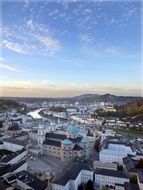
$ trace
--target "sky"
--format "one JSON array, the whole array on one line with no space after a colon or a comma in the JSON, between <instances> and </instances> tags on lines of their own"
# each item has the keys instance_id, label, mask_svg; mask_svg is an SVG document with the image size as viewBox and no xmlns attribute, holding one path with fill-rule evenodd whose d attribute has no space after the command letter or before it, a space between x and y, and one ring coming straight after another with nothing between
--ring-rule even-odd
<instances>
[{"instance_id":1,"label":"sky","mask_svg":"<svg viewBox=\"0 0 143 190\"><path fill-rule=\"evenodd\" d=\"M45 1L29 0L9 0L0 0L1 13L0 18L1 22L0 33L1 37L0 44L0 96L53 97L68 97L88 93L104 94L108 93L118 95L142 96L143 82L142 78L141 51L141 9L142 11L141 1L136 0L124 1L91 0L86 1L82 0L50 0Z\"/></svg>"}]
</instances>

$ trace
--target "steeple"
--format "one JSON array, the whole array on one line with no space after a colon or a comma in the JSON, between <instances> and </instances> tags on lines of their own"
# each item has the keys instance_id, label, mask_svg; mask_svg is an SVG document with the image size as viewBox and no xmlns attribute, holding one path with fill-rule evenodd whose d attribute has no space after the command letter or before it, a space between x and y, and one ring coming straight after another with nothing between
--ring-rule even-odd
<instances>
[{"instance_id":1,"label":"steeple","mask_svg":"<svg viewBox=\"0 0 143 190\"><path fill-rule=\"evenodd\" d=\"M9 127L9 119L7 114L6 113L4 125L5 137L7 135L7 131Z\"/></svg>"}]
</instances>

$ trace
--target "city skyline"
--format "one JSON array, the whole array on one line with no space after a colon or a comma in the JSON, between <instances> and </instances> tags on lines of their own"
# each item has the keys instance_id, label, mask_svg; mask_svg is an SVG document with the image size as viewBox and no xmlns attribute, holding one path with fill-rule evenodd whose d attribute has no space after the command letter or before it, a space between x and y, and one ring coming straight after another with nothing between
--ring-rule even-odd
<instances>
[{"instance_id":1,"label":"city skyline","mask_svg":"<svg viewBox=\"0 0 143 190\"><path fill-rule=\"evenodd\" d=\"M141 1L97 1L99 0L86 2L84 1L30 1L5 1L1 0L1 41L0 46L1 50L0 63L0 82L1 96L53 97L66 97L73 96L85 93L90 93L103 94L107 93L119 95L142 96L141 41Z\"/></svg>"}]
</instances>

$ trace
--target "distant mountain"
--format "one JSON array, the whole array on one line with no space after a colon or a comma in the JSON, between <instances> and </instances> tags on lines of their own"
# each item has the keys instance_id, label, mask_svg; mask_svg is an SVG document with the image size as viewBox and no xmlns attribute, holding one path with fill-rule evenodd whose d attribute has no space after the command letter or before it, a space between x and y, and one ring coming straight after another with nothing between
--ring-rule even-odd
<instances>
[{"instance_id":1,"label":"distant mountain","mask_svg":"<svg viewBox=\"0 0 143 190\"><path fill-rule=\"evenodd\" d=\"M114 104L123 104L137 100L143 99L142 97L137 97L123 96L119 96L108 94L101 95L95 94L84 94L80 96L76 96L72 98L74 100L86 102L94 102L92 101L101 102L110 102Z\"/></svg>"},{"instance_id":2,"label":"distant mountain","mask_svg":"<svg viewBox=\"0 0 143 190\"><path fill-rule=\"evenodd\" d=\"M1 99L9 99L24 103L39 103L39 104L45 101L49 102L60 101L75 102L77 101L85 103L92 102L110 102L114 104L118 104L119 105L138 100L143 99L143 97L137 97L123 96L119 96L108 94L101 95L97 94L82 94L84 95L74 96L76 97L62 98L43 98L39 97L35 98L31 97L4 97Z\"/></svg>"},{"instance_id":3,"label":"distant mountain","mask_svg":"<svg viewBox=\"0 0 143 190\"><path fill-rule=\"evenodd\" d=\"M81 100L85 99L89 99L93 98L94 99L100 96L101 95L95 94L85 94L77 96L76 96L70 99Z\"/></svg>"}]
</instances>

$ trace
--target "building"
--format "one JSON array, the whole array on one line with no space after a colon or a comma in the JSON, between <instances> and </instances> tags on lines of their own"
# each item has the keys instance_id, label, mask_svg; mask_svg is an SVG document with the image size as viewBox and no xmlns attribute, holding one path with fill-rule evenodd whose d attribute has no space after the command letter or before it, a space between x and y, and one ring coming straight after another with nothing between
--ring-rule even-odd
<instances>
[{"instance_id":1,"label":"building","mask_svg":"<svg viewBox=\"0 0 143 190\"><path fill-rule=\"evenodd\" d=\"M75 162L71 163L64 169L62 173L56 176L52 182L52 190L77 190L79 185L82 183L86 183L90 180L93 181L93 172L87 164L83 163L82 163Z\"/></svg>"},{"instance_id":2,"label":"building","mask_svg":"<svg viewBox=\"0 0 143 190\"><path fill-rule=\"evenodd\" d=\"M127 144L127 143L122 141L122 142L118 140L117 141L115 140L108 140L104 143L103 143L104 145L102 149L99 154L99 160L104 163L109 163L116 162L122 165L123 163L123 158L127 156L128 154L132 155L136 155L136 153L133 149L131 145L132 144Z\"/></svg>"},{"instance_id":3,"label":"building","mask_svg":"<svg viewBox=\"0 0 143 190\"><path fill-rule=\"evenodd\" d=\"M124 168L128 174L131 179L133 175L135 178L136 176L138 187L139 185L139 189L142 190L143 188L143 167L136 167L137 164L139 160L143 159L143 155L139 156L135 156L137 157L129 155L123 159L124 167ZM131 185L127 184L127 187L129 190L131 190L129 189L133 190L132 189L133 184L131 187L129 186ZM129 188L129 187L131 188L130 189Z\"/></svg>"},{"instance_id":4,"label":"building","mask_svg":"<svg viewBox=\"0 0 143 190\"><path fill-rule=\"evenodd\" d=\"M46 190L46 188L48 184L48 182L46 181L42 181L35 176L24 170L22 171L21 171L6 178L4 179L8 182L7 183L13 186L17 189L26 190Z\"/></svg>"},{"instance_id":5,"label":"building","mask_svg":"<svg viewBox=\"0 0 143 190\"><path fill-rule=\"evenodd\" d=\"M39 143L42 143L42 139L41 141L42 137L44 141L43 144L43 154L55 157L60 159L66 161L72 160L78 157L86 157L86 159L89 155L89 140L87 136L83 136L79 135L79 130L78 126L74 124L70 124L67 129L67 134L48 133L44 136L42 132L40 132L39 137Z\"/></svg>"},{"instance_id":6,"label":"building","mask_svg":"<svg viewBox=\"0 0 143 190\"><path fill-rule=\"evenodd\" d=\"M19 124L14 122L14 123L11 124L7 130L7 134L14 137L14 136L19 134L22 133L22 129L20 128Z\"/></svg>"},{"instance_id":7,"label":"building","mask_svg":"<svg viewBox=\"0 0 143 190\"><path fill-rule=\"evenodd\" d=\"M1 149L4 149L9 150L14 152L18 151L22 149L26 146L27 141L23 141L16 139L10 138L7 138L3 139L3 141L1 145L0 144Z\"/></svg>"},{"instance_id":8,"label":"building","mask_svg":"<svg viewBox=\"0 0 143 190\"><path fill-rule=\"evenodd\" d=\"M99 161L95 160L93 163L93 169L100 168L105 169L116 170L117 172L117 164L115 163L103 163Z\"/></svg>"},{"instance_id":9,"label":"building","mask_svg":"<svg viewBox=\"0 0 143 190\"><path fill-rule=\"evenodd\" d=\"M0 156L0 164L5 165L12 164L10 165L15 164L17 163L23 159L25 159L27 155L27 153L26 149L22 149L22 150L16 152L12 152L12 153L8 155Z\"/></svg>"},{"instance_id":10,"label":"building","mask_svg":"<svg viewBox=\"0 0 143 190\"><path fill-rule=\"evenodd\" d=\"M121 171L105 169L101 168L96 168L94 171L95 177L94 175L94 179L95 187L101 189L105 187L109 187L111 189L115 189L116 186L116 189L119 189L119 186L121 190L124 190L124 184L125 182L129 182L129 178L128 177L125 173Z\"/></svg>"}]
</instances>

